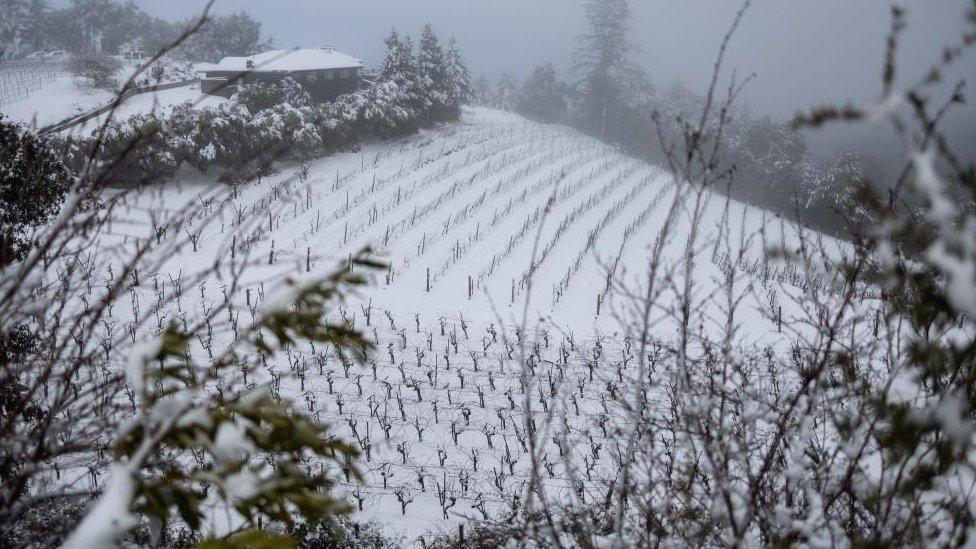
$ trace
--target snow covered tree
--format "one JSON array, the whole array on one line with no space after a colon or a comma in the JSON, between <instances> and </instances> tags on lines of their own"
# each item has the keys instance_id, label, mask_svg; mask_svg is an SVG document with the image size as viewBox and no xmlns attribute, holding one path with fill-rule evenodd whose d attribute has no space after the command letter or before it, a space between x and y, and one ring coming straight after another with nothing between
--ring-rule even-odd
<instances>
[{"instance_id":1,"label":"snow covered tree","mask_svg":"<svg viewBox=\"0 0 976 549\"><path fill-rule=\"evenodd\" d=\"M491 106L492 87L490 82L486 76L482 73L475 81L473 85L473 100L477 105L484 106Z\"/></svg>"},{"instance_id":2,"label":"snow covered tree","mask_svg":"<svg viewBox=\"0 0 976 549\"><path fill-rule=\"evenodd\" d=\"M432 102L426 91L423 78L418 67L417 61L413 53L412 42L409 37L401 38L394 29L386 40L388 52L381 68L377 82L385 85L387 91L392 95L391 102L400 108L404 108L411 112L413 116L422 116L431 108Z\"/></svg>"},{"instance_id":3,"label":"snow covered tree","mask_svg":"<svg viewBox=\"0 0 976 549\"><path fill-rule=\"evenodd\" d=\"M446 57L443 49L431 25L427 24L423 30L416 58L421 94L426 97L430 105L426 114L429 120L437 121L447 116L447 111L450 104L450 83Z\"/></svg>"},{"instance_id":4,"label":"snow covered tree","mask_svg":"<svg viewBox=\"0 0 976 549\"><path fill-rule=\"evenodd\" d=\"M452 116L456 119L459 114L459 107L469 102L474 94L469 70L458 47L455 38L450 39L446 56L448 91L448 104L452 110Z\"/></svg>"},{"instance_id":5,"label":"snow covered tree","mask_svg":"<svg viewBox=\"0 0 976 549\"><path fill-rule=\"evenodd\" d=\"M567 87L559 80L554 67L551 64L535 68L533 72L523 85L518 95L516 111L529 118L546 123L557 123L562 121L565 115L567 107Z\"/></svg>"},{"instance_id":6,"label":"snow covered tree","mask_svg":"<svg viewBox=\"0 0 976 549\"><path fill-rule=\"evenodd\" d=\"M629 38L631 13L628 0L588 0L585 7L589 28L578 40L575 64L575 69L580 76L577 86L578 99L576 109L580 124L584 130L603 139L613 139L622 124L627 119L626 99L635 81L641 81L640 77L634 76L641 71L630 63L629 56L633 48Z\"/></svg>"},{"instance_id":7,"label":"snow covered tree","mask_svg":"<svg viewBox=\"0 0 976 549\"><path fill-rule=\"evenodd\" d=\"M0 0L0 59L15 58L40 50L48 43L47 29L49 8L44 0Z\"/></svg>"},{"instance_id":8,"label":"snow covered tree","mask_svg":"<svg viewBox=\"0 0 976 549\"><path fill-rule=\"evenodd\" d=\"M0 266L5 266L24 257L32 243L30 232L46 223L57 211L73 178L46 142L20 126L6 121L0 115L0 218Z\"/></svg>"},{"instance_id":9,"label":"snow covered tree","mask_svg":"<svg viewBox=\"0 0 976 549\"><path fill-rule=\"evenodd\" d=\"M247 56L259 53L270 46L270 42L261 42L262 24L251 17L247 12L242 11L234 14L210 17L201 30L179 46L176 53L189 61L199 61L216 62L225 57L232 56ZM192 28L196 23L196 19L190 19L178 25L178 28Z\"/></svg>"},{"instance_id":10,"label":"snow covered tree","mask_svg":"<svg viewBox=\"0 0 976 549\"><path fill-rule=\"evenodd\" d=\"M106 48L105 39L110 27L119 22L118 14L120 6L113 0L72 0L72 10L75 20L81 31L83 42L79 51L97 55L104 53L115 53Z\"/></svg>"},{"instance_id":11,"label":"snow covered tree","mask_svg":"<svg viewBox=\"0 0 976 549\"><path fill-rule=\"evenodd\" d=\"M490 105L494 108L507 111L514 111L517 105L518 97L518 86L513 76L509 73L504 73L499 79L491 93Z\"/></svg>"}]
</instances>

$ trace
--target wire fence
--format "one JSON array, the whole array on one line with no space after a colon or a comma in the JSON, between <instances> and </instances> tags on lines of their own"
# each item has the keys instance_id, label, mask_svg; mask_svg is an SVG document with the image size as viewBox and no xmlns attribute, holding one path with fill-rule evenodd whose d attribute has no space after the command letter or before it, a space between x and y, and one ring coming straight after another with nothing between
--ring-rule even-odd
<instances>
[{"instance_id":1,"label":"wire fence","mask_svg":"<svg viewBox=\"0 0 976 549\"><path fill-rule=\"evenodd\" d=\"M0 63L0 107L18 101L26 99L33 93L40 89L45 85L53 81L65 72L66 64L62 61L18 61Z\"/></svg>"}]
</instances>

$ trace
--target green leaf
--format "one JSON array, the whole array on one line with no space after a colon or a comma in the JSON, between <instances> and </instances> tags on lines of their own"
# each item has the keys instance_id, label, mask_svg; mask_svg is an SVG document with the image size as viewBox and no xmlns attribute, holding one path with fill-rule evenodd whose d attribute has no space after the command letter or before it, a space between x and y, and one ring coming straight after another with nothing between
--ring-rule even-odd
<instances>
[{"instance_id":1,"label":"green leaf","mask_svg":"<svg viewBox=\"0 0 976 549\"><path fill-rule=\"evenodd\" d=\"M198 545L198 549L293 549L298 546L294 539L288 536L272 534L262 530L250 529L237 534L230 538L225 540L219 540L213 539L204 541Z\"/></svg>"}]
</instances>

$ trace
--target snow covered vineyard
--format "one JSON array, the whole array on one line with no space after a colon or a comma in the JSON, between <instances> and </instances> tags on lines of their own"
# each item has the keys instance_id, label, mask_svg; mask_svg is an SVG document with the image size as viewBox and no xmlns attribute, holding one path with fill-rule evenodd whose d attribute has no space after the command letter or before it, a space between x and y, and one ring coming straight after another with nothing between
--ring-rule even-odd
<instances>
[{"instance_id":1,"label":"snow covered vineyard","mask_svg":"<svg viewBox=\"0 0 976 549\"><path fill-rule=\"evenodd\" d=\"M675 192L669 176L656 168L623 156L612 149L565 127L536 125L514 115L476 109L468 111L464 122L391 143L368 145L360 152L318 160L308 165L284 166L278 174L223 195L197 174L129 198L122 233L145 238L148 229L159 240L175 232L170 217L189 201L205 203L198 220L177 228L175 234L193 234L194 245L159 271L176 273L213 260L218 250L229 253L231 247L265 261L253 283L296 273L317 272L330 268L366 245L381 253L391 268L369 292L373 302L399 314L454 315L463 311L470 321L488 322L520 316L532 274L531 318L547 318L566 329L591 331L596 327L612 329L617 323L613 313L621 305L607 289L608 273L627 282L640 281L650 246L660 231ZM701 265L696 281L705 293L726 275L729 252L715 245L716 227L725 219L734 229L732 246L742 243L751 253L738 262L765 265L765 245L795 242L794 228L763 211L708 194L704 209L702 238L711 261ZM680 258L688 222L687 215L679 215L665 247L665 257ZM822 243L835 255L846 249L827 238ZM769 333L769 325L754 325L756 334Z\"/></svg>"},{"instance_id":2,"label":"snow covered vineyard","mask_svg":"<svg viewBox=\"0 0 976 549\"><path fill-rule=\"evenodd\" d=\"M161 243L183 239L183 248L145 259L146 270L133 273L132 311L115 311L105 329L140 339L172 320L187 323L230 301L224 322L197 343L197 352L210 353L259 313L266 294L285 278L325 274L364 246L372 246L390 266L360 300L347 303L336 315L364 331L377 347L371 362L359 366L315 346L296 348L264 364L265 381L362 447L365 483L344 486L365 517L410 540L435 529L452 530L459 517L501 516L519 506L528 472L526 424L546 430L542 473L555 493L597 502L605 496L620 438L614 436L615 422L625 421L626 388L637 374L640 352L619 323L633 305L607 281L640 282L651 247L664 225L677 188L667 174L564 127L538 125L513 115L471 108L462 121L396 142L367 145L362 151L281 168L277 175L231 190L205 182L199 174L124 197L110 236L101 241L107 251L148 238ZM701 325L720 322L722 303L714 294L732 279L755 287L736 318L758 361L762 347L776 346L778 329L794 315L787 282L796 281L795 293L812 280L794 270L777 271L765 260L764 247L772 242L795 246L795 229L757 210L708 194L702 218L701 257L694 276ZM672 224L661 254L668 270L681 263L689 219L685 211ZM221 278L195 280L192 275L217 261L250 263L241 286L231 287ZM139 331L131 325L142 303L165 303L173 303ZM110 278L111 265L86 265L96 293L100 277ZM663 310L653 335L666 342L674 328ZM182 205L198 205L193 219L178 221ZM835 241L817 240L833 256L845 252ZM668 353L656 345L643 355L652 363ZM587 482L582 485L567 482L567 463ZM528 364L533 374L527 385L517 364ZM227 520L223 511L214 513L215 529ZM733 228L717 239L719 225Z\"/></svg>"}]
</instances>

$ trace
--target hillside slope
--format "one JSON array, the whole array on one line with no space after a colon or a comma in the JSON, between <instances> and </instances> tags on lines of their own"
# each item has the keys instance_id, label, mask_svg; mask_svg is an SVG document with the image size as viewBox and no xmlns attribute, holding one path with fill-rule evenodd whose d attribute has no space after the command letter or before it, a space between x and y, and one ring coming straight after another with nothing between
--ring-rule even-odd
<instances>
[{"instance_id":1,"label":"hillside slope","mask_svg":"<svg viewBox=\"0 0 976 549\"><path fill-rule=\"evenodd\" d=\"M560 408L558 428L568 443L592 453L580 462L594 484L573 488L598 492L612 476L613 422L626 420L613 396L635 367L633 339L624 338L621 321L633 313L634 302L619 291L607 291L608 271L619 281L642 285L652 248L674 203L677 211L660 255L662 279L654 335L666 341L675 332L669 310L679 283L694 201L673 201L678 188L668 174L565 127L534 124L517 116L483 109L468 109L460 124L448 125L394 142L369 144L360 151L314 161L306 166L286 165L275 175L233 190L211 184L207 175L186 173L181 181L127 196L112 235L101 240L107 252L146 237L161 242L191 236L192 244L159 259L160 266L138 276L144 283L134 291L133 305L180 293L175 307L152 324L198 316L226 296L240 308L230 312L224 331L256 314L265 293L284 277L323 274L363 246L373 246L391 266L370 290L339 313L370 336L378 348L374 360L360 368L318 348L298 348L266 364L267 379L281 395L297 400L363 449L365 483L342 486L361 508L360 518L378 520L387 532L414 537L471 516L501 516L517 507L527 473L523 394L515 353L524 333L516 330L527 298L534 385L540 388L532 417ZM692 290L701 306L695 319L707 330L722 323L723 289L730 282L728 257L744 250L730 279L748 288L736 318L744 346L777 344L780 324L793 316L788 296L776 296L794 280L799 293L806 279L802 273L767 270L763 242L796 246L796 228L761 211L709 193L703 195ZM242 287L228 288L226 280L212 279L184 289L188 275L217 260L251 258ZM547 481L556 493L569 493L556 436L546 451ZM189 203L199 210L190 223L171 225L172 214ZM830 254L844 254L845 246L828 239L812 238ZM212 515L218 530L228 514L221 509ZM125 331L127 312L117 311L114 320Z\"/></svg>"},{"instance_id":2,"label":"hillside slope","mask_svg":"<svg viewBox=\"0 0 976 549\"><path fill-rule=\"evenodd\" d=\"M623 283L640 283L646 270L649 250L660 233L677 188L668 174L565 127L539 125L510 114L484 109L468 109L461 123L439 128L395 142L366 145L363 150L311 162L304 178L298 165L285 166L278 174L237 190L232 198L213 207L215 215L267 209L263 227L248 237L250 254L268 256L274 247L275 261L255 279L266 280L313 266L313 272L330 266L368 245L382 253L392 267L369 294L374 304L401 315L458 316L480 323L520 318L524 300L530 296L530 315L576 331L615 330L614 312L626 305L607 290L608 271ZM748 249L742 263L764 263L763 237L770 244L796 246L796 228L769 213L705 192L694 282L706 294L724 281L727 250ZM198 173L186 177L184 182L144 194L134 206L159 218L200 194L215 192ZM693 203L681 204L664 249L663 262L673 269L681 264ZM203 229L198 249L181 255L177 264L211 259L219 246L228 244L231 228L223 223ZM771 327L755 323L759 318L742 320L759 340ZM847 247L828 238L817 238L831 254L842 253ZM716 245L718 234L726 234L729 241ZM533 272L531 297L528 279Z\"/></svg>"}]
</instances>

